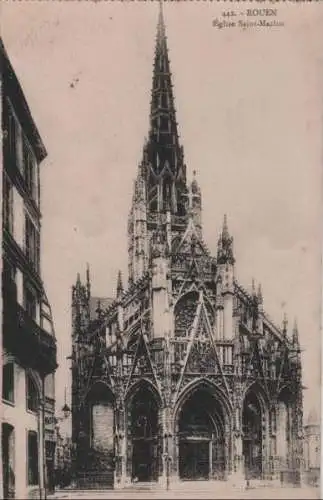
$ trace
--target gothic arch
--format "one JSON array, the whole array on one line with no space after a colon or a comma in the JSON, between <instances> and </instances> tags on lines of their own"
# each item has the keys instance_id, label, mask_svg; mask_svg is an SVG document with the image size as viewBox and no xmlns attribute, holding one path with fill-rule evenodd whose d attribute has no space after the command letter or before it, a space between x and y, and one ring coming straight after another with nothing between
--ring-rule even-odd
<instances>
[{"instance_id":1,"label":"gothic arch","mask_svg":"<svg viewBox=\"0 0 323 500\"><path fill-rule=\"evenodd\" d=\"M128 389L125 400L126 418L127 454L127 463L126 461L127 474L132 480L147 481L153 481L157 480L162 464L162 459L161 455L162 447L161 420L162 399L158 390L152 382L146 379L140 379Z\"/></svg>"},{"instance_id":2,"label":"gothic arch","mask_svg":"<svg viewBox=\"0 0 323 500\"><path fill-rule=\"evenodd\" d=\"M241 408L242 410L243 403L247 395L251 392L255 394L258 399L261 406L262 411L265 412L269 410L270 406L270 401L264 387L260 382L256 381L257 382L254 381L249 384L244 390L242 397L242 401Z\"/></svg>"},{"instance_id":3,"label":"gothic arch","mask_svg":"<svg viewBox=\"0 0 323 500\"><path fill-rule=\"evenodd\" d=\"M246 476L248 478L262 478L264 474L264 461L266 452L265 449L267 441L267 426L269 413L269 402L264 389L257 381L248 386L244 392L241 407L241 416L243 436L243 452Z\"/></svg>"},{"instance_id":4,"label":"gothic arch","mask_svg":"<svg viewBox=\"0 0 323 500\"><path fill-rule=\"evenodd\" d=\"M163 405L162 404L162 399L159 390L155 384L150 380L146 378L141 378L131 385L127 390L125 395L125 399L126 405L130 402L137 392L142 388L144 388L148 390L158 401L159 406Z\"/></svg>"},{"instance_id":5,"label":"gothic arch","mask_svg":"<svg viewBox=\"0 0 323 500\"><path fill-rule=\"evenodd\" d=\"M209 380L203 377L204 378L199 378L192 381L187 384L178 396L174 408L174 421L173 423L175 426L178 412L185 402L185 401L189 399L193 392L200 389L205 389L209 391L213 394L213 396L217 397L220 403L224 410L225 418L229 421L231 417L232 411L232 406L230 401L224 391L220 387Z\"/></svg>"},{"instance_id":6,"label":"gothic arch","mask_svg":"<svg viewBox=\"0 0 323 500\"><path fill-rule=\"evenodd\" d=\"M109 399L115 399L115 395L113 390L111 386L104 381L102 380L98 380L100 381L95 381L87 390L84 396L84 400L85 400L89 401L95 394L99 394L103 396L105 395L109 396Z\"/></svg>"},{"instance_id":7,"label":"gothic arch","mask_svg":"<svg viewBox=\"0 0 323 500\"><path fill-rule=\"evenodd\" d=\"M173 425L177 443L175 461L179 471L179 476L185 479L220 479L224 478L227 451L229 443L227 430L230 424L231 409L225 398L221 389L209 381L203 378L188 384L177 399L174 410L174 420Z\"/></svg>"}]
</instances>

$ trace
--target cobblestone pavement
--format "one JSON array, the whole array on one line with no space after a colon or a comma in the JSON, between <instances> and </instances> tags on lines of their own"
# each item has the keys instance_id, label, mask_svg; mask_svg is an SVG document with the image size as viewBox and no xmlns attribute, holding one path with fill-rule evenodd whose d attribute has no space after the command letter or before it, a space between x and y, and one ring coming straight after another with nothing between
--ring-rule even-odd
<instances>
[{"instance_id":1,"label":"cobblestone pavement","mask_svg":"<svg viewBox=\"0 0 323 500\"><path fill-rule=\"evenodd\" d=\"M136 499L187 499L265 499L320 499L320 494L319 488L304 487L254 486L251 484L248 489L244 488L231 487L226 483L217 483L209 484L198 482L190 482L190 484L185 486L177 487L169 491L161 489L144 487L134 487L121 490L65 490L57 491L54 495L48 496L48 499L54 500L95 499L115 499L117 500Z\"/></svg>"}]
</instances>

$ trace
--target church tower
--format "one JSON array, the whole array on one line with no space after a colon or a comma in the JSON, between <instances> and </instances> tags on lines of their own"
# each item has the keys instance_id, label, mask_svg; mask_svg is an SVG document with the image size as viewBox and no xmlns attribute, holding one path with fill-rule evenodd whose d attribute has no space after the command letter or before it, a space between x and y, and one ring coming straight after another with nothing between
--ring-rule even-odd
<instances>
[{"instance_id":1,"label":"church tower","mask_svg":"<svg viewBox=\"0 0 323 500\"><path fill-rule=\"evenodd\" d=\"M128 222L129 254L129 282L137 281L148 269L152 237L159 223L164 229L166 224L166 213L170 216L170 232L177 233L184 230L183 223L187 214L187 207L186 165L184 163L183 149L179 141L169 59L166 34L162 6L160 6L154 59L148 139L144 143L141 163L139 164L137 176L134 186L133 199Z\"/></svg>"},{"instance_id":2,"label":"church tower","mask_svg":"<svg viewBox=\"0 0 323 500\"><path fill-rule=\"evenodd\" d=\"M119 274L114 299L96 298L98 305L94 306L89 277L86 285L81 285L79 277L73 290L73 347L72 362L73 384L73 439L75 450L75 479L81 487L122 487L144 481L170 489L177 480L220 480L238 483L247 479L270 480L279 478L291 482L299 482L302 459L302 393L300 347L296 330L289 337L286 324L283 330L271 322L265 311L261 287L253 285L248 292L236 281L233 242L226 215L219 235L217 255L213 257L203 238L201 190L194 169L192 179L188 181L182 146L179 140L163 10L160 2L153 71L149 131L137 172L128 220L128 286L124 288Z\"/></svg>"}]
</instances>

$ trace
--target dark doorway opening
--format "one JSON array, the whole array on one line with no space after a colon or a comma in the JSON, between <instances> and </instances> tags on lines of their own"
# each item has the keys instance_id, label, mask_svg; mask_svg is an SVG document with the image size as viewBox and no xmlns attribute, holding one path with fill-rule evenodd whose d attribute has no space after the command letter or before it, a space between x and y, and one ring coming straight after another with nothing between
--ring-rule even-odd
<instances>
[{"instance_id":1,"label":"dark doorway opening","mask_svg":"<svg viewBox=\"0 0 323 500\"><path fill-rule=\"evenodd\" d=\"M138 440L134 440L133 445L133 479L142 482L148 482L154 480L153 467L154 456L153 449L153 444L150 440L140 439Z\"/></svg>"},{"instance_id":2,"label":"dark doorway opening","mask_svg":"<svg viewBox=\"0 0 323 500\"><path fill-rule=\"evenodd\" d=\"M206 441L198 441L194 442L186 441L180 441L180 455L179 470L180 478L188 480L209 479L210 466L209 459L209 455L210 442Z\"/></svg>"},{"instance_id":3,"label":"dark doorway opening","mask_svg":"<svg viewBox=\"0 0 323 500\"><path fill-rule=\"evenodd\" d=\"M197 388L190 396L183 405L178 417L179 451L179 458L178 465L180 478L186 480L205 480L213 478L219 478L223 476L224 466L224 417L223 412L218 400L205 388Z\"/></svg>"},{"instance_id":4,"label":"dark doorway opening","mask_svg":"<svg viewBox=\"0 0 323 500\"><path fill-rule=\"evenodd\" d=\"M131 403L131 424L130 431L132 443L132 455L131 459L132 463L132 480L143 482L157 481L158 477L159 464L160 456L159 452L160 448L158 445L159 438L158 429L158 404L152 392L144 386L141 386L133 397Z\"/></svg>"},{"instance_id":5,"label":"dark doorway opening","mask_svg":"<svg viewBox=\"0 0 323 500\"><path fill-rule=\"evenodd\" d=\"M258 398L254 393L250 392L246 396L243 407L243 432L244 436L243 443L243 451L245 466L245 470L247 479L252 478L262 478L262 413Z\"/></svg>"}]
</instances>

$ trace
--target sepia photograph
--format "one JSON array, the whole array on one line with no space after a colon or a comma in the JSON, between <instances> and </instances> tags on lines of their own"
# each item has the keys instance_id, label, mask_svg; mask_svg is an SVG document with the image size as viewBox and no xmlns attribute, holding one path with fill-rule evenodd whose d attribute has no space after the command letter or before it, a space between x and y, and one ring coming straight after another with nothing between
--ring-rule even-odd
<instances>
[{"instance_id":1,"label":"sepia photograph","mask_svg":"<svg viewBox=\"0 0 323 500\"><path fill-rule=\"evenodd\" d=\"M0 71L2 232L0 373L1 409L0 499L259 498L320 499L321 439L322 202L323 86L323 12L318 2L146 0L0 1Z\"/></svg>"}]
</instances>

